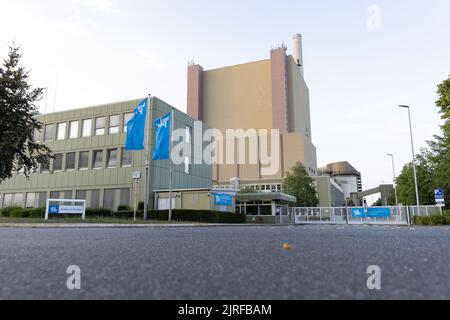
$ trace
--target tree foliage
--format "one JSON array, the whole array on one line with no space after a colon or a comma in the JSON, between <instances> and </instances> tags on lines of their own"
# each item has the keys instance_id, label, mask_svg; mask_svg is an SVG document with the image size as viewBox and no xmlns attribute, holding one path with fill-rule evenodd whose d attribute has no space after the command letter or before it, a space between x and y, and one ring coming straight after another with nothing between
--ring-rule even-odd
<instances>
[{"instance_id":1,"label":"tree foliage","mask_svg":"<svg viewBox=\"0 0 450 320\"><path fill-rule=\"evenodd\" d=\"M303 164L299 162L293 167L292 172L288 172L283 184L284 189L287 194L297 197L297 205L300 207L316 207L319 203L316 192L316 190L313 185L313 180L308 174Z\"/></svg>"},{"instance_id":2,"label":"tree foliage","mask_svg":"<svg viewBox=\"0 0 450 320\"><path fill-rule=\"evenodd\" d=\"M0 67L0 182L6 179L11 178L14 173L20 171L28 177L33 172L37 169L40 163L48 164L48 156L51 154L49 148L34 141L34 132L41 129L42 125L33 115L37 113L36 102L40 100L43 92L42 88L33 88L29 82L30 74L20 63L21 57L20 48L13 44L9 48L9 54Z\"/></svg>"},{"instance_id":3,"label":"tree foliage","mask_svg":"<svg viewBox=\"0 0 450 320\"><path fill-rule=\"evenodd\" d=\"M434 189L444 189L446 198L446 204L450 206L450 77L440 84L439 83L437 92L438 98L435 105L440 109L439 112L445 121L442 127L442 135L434 136L434 140L428 142L428 149L422 150L421 154L417 156L417 171L419 187L420 202L424 205L426 204L431 205L435 204L434 193ZM404 168L397 181L399 196L399 201L405 204L416 204L412 163L408 163Z\"/></svg>"}]
</instances>

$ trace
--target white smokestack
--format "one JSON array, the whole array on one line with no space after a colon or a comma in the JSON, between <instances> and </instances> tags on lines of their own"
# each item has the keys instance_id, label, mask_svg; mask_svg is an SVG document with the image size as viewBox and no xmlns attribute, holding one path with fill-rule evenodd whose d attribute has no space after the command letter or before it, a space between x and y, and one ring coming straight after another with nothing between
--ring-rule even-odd
<instances>
[{"instance_id":1,"label":"white smokestack","mask_svg":"<svg viewBox=\"0 0 450 320\"><path fill-rule=\"evenodd\" d=\"M299 67L301 74L304 75L303 60L302 38L302 34L295 34L293 37L293 57L296 63Z\"/></svg>"}]
</instances>

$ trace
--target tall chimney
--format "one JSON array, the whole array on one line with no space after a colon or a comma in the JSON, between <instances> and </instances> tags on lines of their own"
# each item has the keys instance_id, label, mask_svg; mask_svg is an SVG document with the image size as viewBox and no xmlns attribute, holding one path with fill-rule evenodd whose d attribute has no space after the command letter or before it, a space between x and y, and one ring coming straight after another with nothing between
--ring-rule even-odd
<instances>
[{"instance_id":1,"label":"tall chimney","mask_svg":"<svg viewBox=\"0 0 450 320\"><path fill-rule=\"evenodd\" d=\"M302 35L300 34L295 34L293 37L293 57L296 63L299 68L302 75L304 75L303 58L302 39Z\"/></svg>"}]
</instances>

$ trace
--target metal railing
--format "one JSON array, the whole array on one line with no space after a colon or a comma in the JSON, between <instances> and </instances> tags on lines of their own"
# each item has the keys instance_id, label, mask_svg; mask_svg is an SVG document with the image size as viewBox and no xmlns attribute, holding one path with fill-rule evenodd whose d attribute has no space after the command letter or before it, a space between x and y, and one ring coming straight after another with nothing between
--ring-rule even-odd
<instances>
[{"instance_id":1,"label":"metal railing","mask_svg":"<svg viewBox=\"0 0 450 320\"><path fill-rule=\"evenodd\" d=\"M293 224L342 224L359 225L363 224L384 225L409 225L411 221L407 207L387 207L390 211L390 215L385 217L359 217L353 216L352 209L356 209L351 207L332 207L328 208L290 208L290 213Z\"/></svg>"},{"instance_id":2,"label":"metal railing","mask_svg":"<svg viewBox=\"0 0 450 320\"><path fill-rule=\"evenodd\" d=\"M411 217L418 216L426 216L443 215L443 211L442 207L434 206L419 206L421 207L414 206L410 206L408 207Z\"/></svg>"}]
</instances>

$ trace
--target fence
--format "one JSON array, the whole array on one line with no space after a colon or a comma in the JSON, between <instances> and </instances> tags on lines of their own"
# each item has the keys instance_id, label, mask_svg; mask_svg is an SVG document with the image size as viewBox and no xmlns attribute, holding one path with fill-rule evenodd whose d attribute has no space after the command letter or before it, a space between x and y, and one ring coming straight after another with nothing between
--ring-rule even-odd
<instances>
[{"instance_id":1,"label":"fence","mask_svg":"<svg viewBox=\"0 0 450 320\"><path fill-rule=\"evenodd\" d=\"M329 208L290 208L290 213L291 219L294 224L339 224L360 225L364 224L373 225L410 225L413 216L418 216L425 215L429 216L434 215L442 215L442 208L431 206L411 207L399 206L401 207L384 207L380 209L390 213L383 216L358 216L354 215L355 208L363 212L366 209L360 208L343 207Z\"/></svg>"},{"instance_id":2,"label":"fence","mask_svg":"<svg viewBox=\"0 0 450 320\"><path fill-rule=\"evenodd\" d=\"M415 206L411 206L410 205L409 210L411 216L425 216L442 215L443 211L442 207L432 206L421 206L419 207Z\"/></svg>"}]
</instances>

